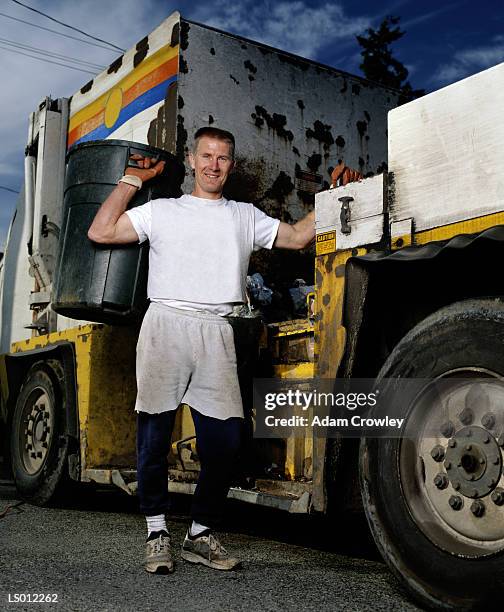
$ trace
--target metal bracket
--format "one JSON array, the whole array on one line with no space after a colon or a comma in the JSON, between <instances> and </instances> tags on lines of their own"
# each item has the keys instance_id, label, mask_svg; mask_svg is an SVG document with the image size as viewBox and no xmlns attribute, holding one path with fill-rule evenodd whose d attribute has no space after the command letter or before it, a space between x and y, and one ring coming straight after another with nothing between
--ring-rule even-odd
<instances>
[{"instance_id":1,"label":"metal bracket","mask_svg":"<svg viewBox=\"0 0 504 612\"><path fill-rule=\"evenodd\" d=\"M350 196L344 196L337 199L341 202L340 222L341 224L341 230L342 234L351 234L351 228L349 224L351 220L350 202L354 201L354 198Z\"/></svg>"}]
</instances>

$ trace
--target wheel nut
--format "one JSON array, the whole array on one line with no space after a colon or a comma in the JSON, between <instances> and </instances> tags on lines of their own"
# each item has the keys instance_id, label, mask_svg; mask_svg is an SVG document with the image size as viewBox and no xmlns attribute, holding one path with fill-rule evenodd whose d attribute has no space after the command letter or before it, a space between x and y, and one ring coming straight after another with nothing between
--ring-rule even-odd
<instances>
[{"instance_id":1,"label":"wheel nut","mask_svg":"<svg viewBox=\"0 0 504 612\"><path fill-rule=\"evenodd\" d=\"M446 488L448 485L448 480L447 476L443 473L438 473L434 478L433 482L437 488L441 490Z\"/></svg>"},{"instance_id":2,"label":"wheel nut","mask_svg":"<svg viewBox=\"0 0 504 612\"><path fill-rule=\"evenodd\" d=\"M474 415L471 409L467 408L465 408L459 415L459 419L463 425L469 425L473 422L474 416Z\"/></svg>"},{"instance_id":3,"label":"wheel nut","mask_svg":"<svg viewBox=\"0 0 504 612\"><path fill-rule=\"evenodd\" d=\"M449 421L441 425L440 431L443 436L447 438L453 437L452 436L455 431L455 428L452 422L450 421Z\"/></svg>"},{"instance_id":4,"label":"wheel nut","mask_svg":"<svg viewBox=\"0 0 504 612\"><path fill-rule=\"evenodd\" d=\"M452 509L456 511L460 510L463 506L463 499L459 496L454 496L452 495L449 499L449 504Z\"/></svg>"},{"instance_id":5,"label":"wheel nut","mask_svg":"<svg viewBox=\"0 0 504 612\"><path fill-rule=\"evenodd\" d=\"M487 413L482 417L481 421L482 425L487 429L493 429L495 425L496 421L495 415L491 413Z\"/></svg>"},{"instance_id":6,"label":"wheel nut","mask_svg":"<svg viewBox=\"0 0 504 612\"><path fill-rule=\"evenodd\" d=\"M440 445L436 445L431 451L431 456L436 462L440 462L444 459L445 453L444 447Z\"/></svg>"},{"instance_id":7,"label":"wheel nut","mask_svg":"<svg viewBox=\"0 0 504 612\"><path fill-rule=\"evenodd\" d=\"M504 490L501 488L496 488L491 495L491 498L494 503L498 506L500 506L504 505Z\"/></svg>"},{"instance_id":8,"label":"wheel nut","mask_svg":"<svg viewBox=\"0 0 504 612\"><path fill-rule=\"evenodd\" d=\"M498 443L500 447L504 447L504 434L501 434L498 439Z\"/></svg>"},{"instance_id":9,"label":"wheel nut","mask_svg":"<svg viewBox=\"0 0 504 612\"><path fill-rule=\"evenodd\" d=\"M471 511L475 517L482 517L485 512L485 506L483 502L479 500L475 500L471 505Z\"/></svg>"}]
</instances>

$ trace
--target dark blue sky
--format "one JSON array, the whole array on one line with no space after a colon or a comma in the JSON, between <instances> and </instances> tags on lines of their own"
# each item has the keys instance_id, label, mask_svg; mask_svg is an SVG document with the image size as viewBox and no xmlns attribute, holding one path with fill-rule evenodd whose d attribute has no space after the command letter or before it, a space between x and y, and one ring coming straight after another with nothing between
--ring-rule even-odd
<instances>
[{"instance_id":1,"label":"dark blue sky","mask_svg":"<svg viewBox=\"0 0 504 612\"><path fill-rule=\"evenodd\" d=\"M152 30L174 10L179 10L184 17L268 44L358 75L361 51L354 37L370 27L377 28L386 15L399 16L406 35L393 46L395 56L409 68L412 87L431 91L504 61L504 2L495 0L439 2L428 0L349 1L269 0L179 0L81 0L75 3L64 0L22 0L27 4L69 24L128 49ZM54 98L71 95L100 70L85 72L51 64L19 54L20 48L11 45L20 43L107 67L118 53L82 43L15 21L20 19L68 34L74 33L8 0L3 0L0 7L0 46L2 53L0 68L2 112L0 116L0 186L18 190L23 180L23 159L29 114L47 94ZM15 207L16 195L0 188L0 251Z\"/></svg>"}]
</instances>

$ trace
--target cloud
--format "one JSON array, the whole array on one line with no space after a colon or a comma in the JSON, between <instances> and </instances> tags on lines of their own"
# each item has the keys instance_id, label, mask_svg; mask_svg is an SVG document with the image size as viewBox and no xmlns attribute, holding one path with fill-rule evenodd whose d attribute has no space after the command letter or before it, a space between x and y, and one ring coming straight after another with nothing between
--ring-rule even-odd
<instances>
[{"instance_id":1,"label":"cloud","mask_svg":"<svg viewBox=\"0 0 504 612\"><path fill-rule=\"evenodd\" d=\"M433 82L443 85L451 83L499 63L504 61L504 37L499 35L494 37L489 45L482 46L463 50L456 52L451 61L440 66L432 78Z\"/></svg>"},{"instance_id":2,"label":"cloud","mask_svg":"<svg viewBox=\"0 0 504 612\"><path fill-rule=\"evenodd\" d=\"M317 59L317 53L329 44L345 41L364 31L371 23L370 18L360 16L354 17L346 14L341 4L334 2L326 2L317 6L302 0L273 2L269 1L258 2L254 0L247 0L237 3L231 3L227 0L214 0L213 2L197 8L190 17L196 21L273 46L310 59Z\"/></svg>"},{"instance_id":3,"label":"cloud","mask_svg":"<svg viewBox=\"0 0 504 612\"><path fill-rule=\"evenodd\" d=\"M23 153L27 139L29 114L36 109L40 101L49 95L54 98L70 96L92 78L92 74L77 71L29 58L9 50L1 44L0 80L2 84L2 112L0 116L0 134L2 145L0 152L0 184L18 190L23 180ZM110 0L86 0L82 2L68 2L64 0L30 0L30 5L58 19L126 49L132 46L154 28L176 8L174 1L160 3L155 0L122 0L118 2ZM3 38L42 49L102 65L108 65L120 54L115 50L110 51L56 35L0 16ZM12 3L3 3L2 12L26 21L54 29L76 37L82 36ZM0 219L0 239L6 233L6 218L12 216L16 199L14 194L0 190L0 205L2 212ZM3 239L0 243L0 252L3 245Z\"/></svg>"},{"instance_id":4,"label":"cloud","mask_svg":"<svg viewBox=\"0 0 504 612\"><path fill-rule=\"evenodd\" d=\"M435 17L456 7L460 7L460 3L452 3L443 6L437 9L409 19L400 24L402 29L410 28L411 27L423 23L432 19Z\"/></svg>"}]
</instances>

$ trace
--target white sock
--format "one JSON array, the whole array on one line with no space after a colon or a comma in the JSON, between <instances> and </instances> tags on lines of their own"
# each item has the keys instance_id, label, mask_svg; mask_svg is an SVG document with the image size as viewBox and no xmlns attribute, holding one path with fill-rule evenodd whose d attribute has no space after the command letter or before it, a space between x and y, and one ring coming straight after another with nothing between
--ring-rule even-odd
<instances>
[{"instance_id":1,"label":"white sock","mask_svg":"<svg viewBox=\"0 0 504 612\"><path fill-rule=\"evenodd\" d=\"M148 538L151 533L163 530L168 532L164 513L159 515L151 516L146 516L147 527L148 533Z\"/></svg>"},{"instance_id":2,"label":"white sock","mask_svg":"<svg viewBox=\"0 0 504 612\"><path fill-rule=\"evenodd\" d=\"M210 529L207 526L200 524L193 520L191 525L190 528L190 535L194 537L198 535L204 531Z\"/></svg>"}]
</instances>

